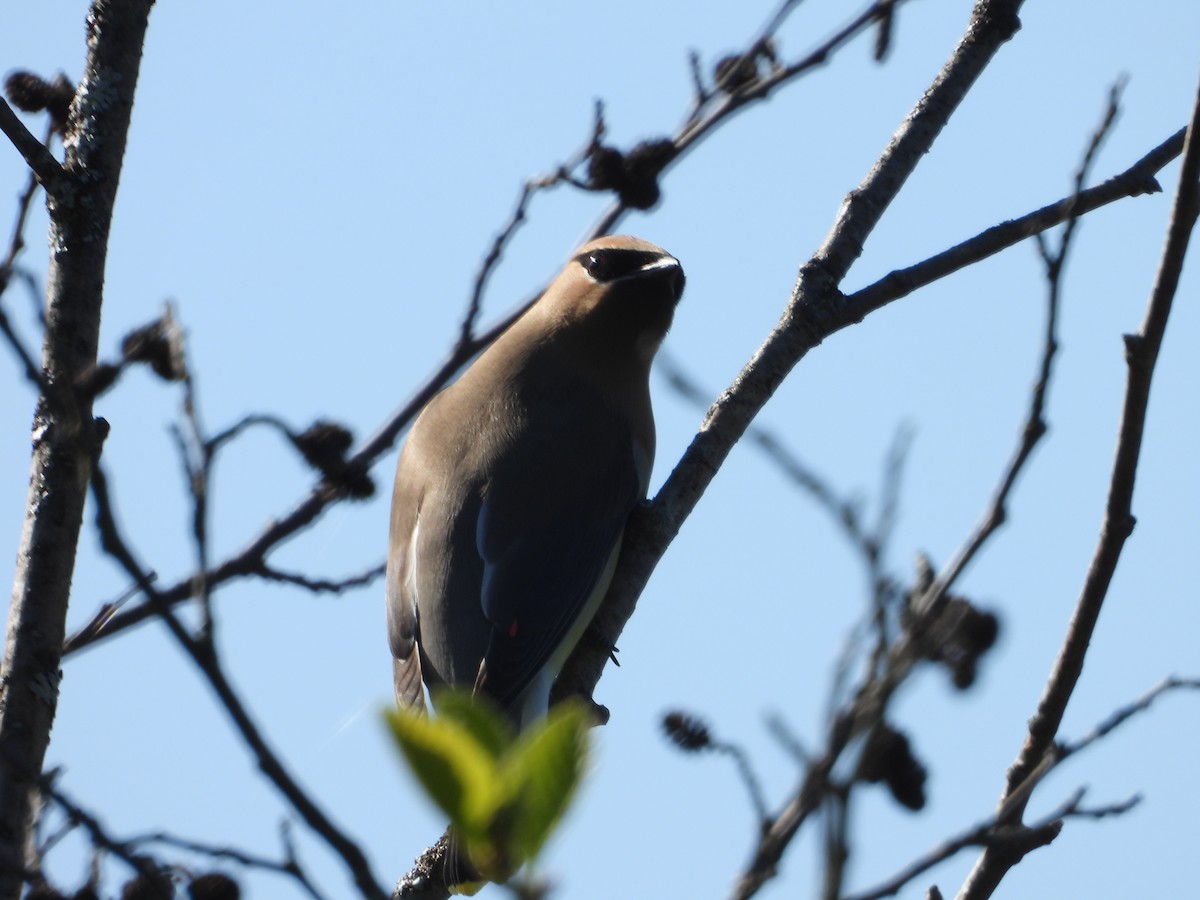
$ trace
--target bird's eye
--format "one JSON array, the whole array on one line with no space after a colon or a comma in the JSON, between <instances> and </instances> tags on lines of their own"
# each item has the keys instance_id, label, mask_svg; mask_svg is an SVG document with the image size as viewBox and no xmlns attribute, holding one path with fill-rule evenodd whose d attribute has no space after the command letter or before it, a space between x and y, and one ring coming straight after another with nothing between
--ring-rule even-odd
<instances>
[{"instance_id":1,"label":"bird's eye","mask_svg":"<svg viewBox=\"0 0 1200 900\"><path fill-rule=\"evenodd\" d=\"M587 254L581 259L581 263L590 276L596 280L601 282L610 280L616 274L613 255L609 250L598 250Z\"/></svg>"},{"instance_id":2,"label":"bird's eye","mask_svg":"<svg viewBox=\"0 0 1200 900\"><path fill-rule=\"evenodd\" d=\"M634 275L660 258L659 253L618 248L600 248L579 255L576 259L593 280L603 283L610 282Z\"/></svg>"}]
</instances>

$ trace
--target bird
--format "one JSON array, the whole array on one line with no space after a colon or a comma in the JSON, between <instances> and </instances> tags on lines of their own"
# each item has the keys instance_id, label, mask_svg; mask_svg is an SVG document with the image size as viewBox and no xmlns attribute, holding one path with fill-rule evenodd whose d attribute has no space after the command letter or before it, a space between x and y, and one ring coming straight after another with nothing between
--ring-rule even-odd
<instances>
[{"instance_id":1,"label":"bird","mask_svg":"<svg viewBox=\"0 0 1200 900\"><path fill-rule=\"evenodd\" d=\"M546 713L554 680L597 609L613 576L628 515L646 498L655 452L655 429L649 387L650 365L670 326L686 280L680 262L657 245L629 236L606 236L581 246L544 293L451 384L432 398L414 421L399 457L393 493L386 574L387 626L398 706L424 710L424 683L432 700L443 685L485 696L522 730Z\"/></svg>"}]
</instances>

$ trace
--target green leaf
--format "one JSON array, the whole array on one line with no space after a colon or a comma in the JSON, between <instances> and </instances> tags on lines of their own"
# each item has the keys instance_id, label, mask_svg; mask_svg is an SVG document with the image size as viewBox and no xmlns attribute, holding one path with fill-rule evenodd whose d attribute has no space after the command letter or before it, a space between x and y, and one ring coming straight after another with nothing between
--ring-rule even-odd
<instances>
[{"instance_id":1,"label":"green leaf","mask_svg":"<svg viewBox=\"0 0 1200 900\"><path fill-rule=\"evenodd\" d=\"M426 792L451 820L459 844L484 878L504 882L538 853L569 804L586 765L590 713L581 703L564 703L551 710L547 718L517 737L509 721L490 705L459 691L436 695L437 718L407 711L390 711L386 715L396 742Z\"/></svg>"},{"instance_id":2,"label":"green leaf","mask_svg":"<svg viewBox=\"0 0 1200 900\"><path fill-rule=\"evenodd\" d=\"M489 754L493 760L498 760L512 745L516 738L515 730L506 716L485 696L472 696L471 692L446 688L433 692L432 700L439 718L454 720L464 727Z\"/></svg>"},{"instance_id":3,"label":"green leaf","mask_svg":"<svg viewBox=\"0 0 1200 900\"><path fill-rule=\"evenodd\" d=\"M501 790L507 800L496 808L511 808L514 814L506 824L508 833L501 838L510 857L525 862L534 858L567 808L583 774L586 763L590 714L582 704L568 702L555 706L543 722L522 734L508 755L501 761L500 775L504 786Z\"/></svg>"},{"instance_id":4,"label":"green leaf","mask_svg":"<svg viewBox=\"0 0 1200 900\"><path fill-rule=\"evenodd\" d=\"M446 813L455 827L470 841L485 839L487 826L497 805L498 772L493 756L461 722L449 717L432 719L423 714L404 710L389 710L385 714L393 736L414 773L431 799Z\"/></svg>"}]
</instances>

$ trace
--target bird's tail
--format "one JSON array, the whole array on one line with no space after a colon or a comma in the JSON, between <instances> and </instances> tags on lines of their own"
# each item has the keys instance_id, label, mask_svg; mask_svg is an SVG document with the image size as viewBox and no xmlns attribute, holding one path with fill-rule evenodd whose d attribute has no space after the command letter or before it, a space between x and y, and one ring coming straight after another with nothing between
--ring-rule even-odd
<instances>
[{"instance_id":1,"label":"bird's tail","mask_svg":"<svg viewBox=\"0 0 1200 900\"><path fill-rule=\"evenodd\" d=\"M441 873L445 885L453 893L474 894L479 889L477 885L486 881L471 863L465 847L453 826L449 826L438 844L444 844Z\"/></svg>"}]
</instances>

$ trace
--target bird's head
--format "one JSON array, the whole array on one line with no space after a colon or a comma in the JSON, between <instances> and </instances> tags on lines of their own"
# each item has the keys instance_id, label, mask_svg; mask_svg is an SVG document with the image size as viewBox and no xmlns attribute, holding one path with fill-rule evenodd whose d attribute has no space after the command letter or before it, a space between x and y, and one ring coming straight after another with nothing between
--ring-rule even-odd
<instances>
[{"instance_id":1,"label":"bird's head","mask_svg":"<svg viewBox=\"0 0 1200 900\"><path fill-rule=\"evenodd\" d=\"M586 244L577 251L564 270L548 289L539 303L563 328L585 335L588 343L610 353L632 351L648 365L671 324L675 307L683 292L685 276L678 260L656 245L630 236L606 236Z\"/></svg>"}]
</instances>

